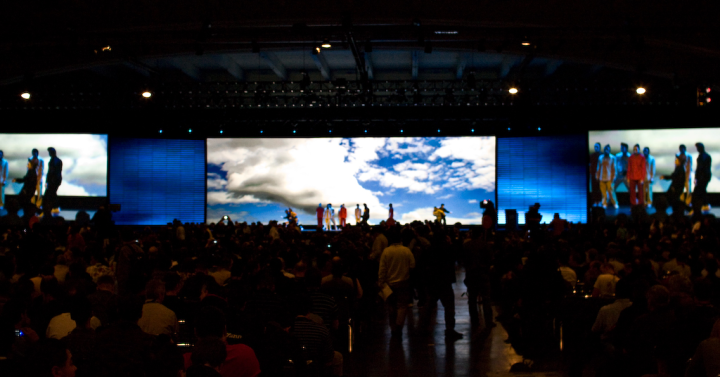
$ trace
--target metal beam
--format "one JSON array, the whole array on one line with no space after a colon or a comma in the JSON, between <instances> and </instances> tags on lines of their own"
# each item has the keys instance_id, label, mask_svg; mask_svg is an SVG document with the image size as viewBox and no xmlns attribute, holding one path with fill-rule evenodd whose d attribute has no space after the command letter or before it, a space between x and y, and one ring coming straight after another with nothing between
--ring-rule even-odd
<instances>
[{"instance_id":1,"label":"metal beam","mask_svg":"<svg viewBox=\"0 0 720 377\"><path fill-rule=\"evenodd\" d=\"M170 64L174 67L182 71L186 75L196 81L203 81L200 69L188 61L188 59L178 58L174 58L176 59L171 59Z\"/></svg>"},{"instance_id":2,"label":"metal beam","mask_svg":"<svg viewBox=\"0 0 720 377\"><path fill-rule=\"evenodd\" d=\"M500 78L506 78L509 73L513 65L514 61L513 62L514 59L508 56L505 56L501 64L499 75Z\"/></svg>"},{"instance_id":3,"label":"metal beam","mask_svg":"<svg viewBox=\"0 0 720 377\"><path fill-rule=\"evenodd\" d=\"M371 58L372 53L370 52L364 52L364 56L365 66L368 77L368 79L373 80L374 78L374 72L372 63Z\"/></svg>"},{"instance_id":4,"label":"metal beam","mask_svg":"<svg viewBox=\"0 0 720 377\"><path fill-rule=\"evenodd\" d=\"M545 72L545 76L549 76L552 75L563 62L559 60L551 60L546 63Z\"/></svg>"},{"instance_id":5,"label":"metal beam","mask_svg":"<svg viewBox=\"0 0 720 377\"><path fill-rule=\"evenodd\" d=\"M465 55L463 54L459 54L456 72L456 79L459 80L463 78L464 71L466 67L467 64L467 60Z\"/></svg>"},{"instance_id":6,"label":"metal beam","mask_svg":"<svg viewBox=\"0 0 720 377\"><path fill-rule=\"evenodd\" d=\"M235 59L232 55L223 55L220 59L219 65L227 70L229 74L233 76L236 80L240 81L244 81L245 77L243 70Z\"/></svg>"},{"instance_id":7,"label":"metal beam","mask_svg":"<svg viewBox=\"0 0 720 377\"><path fill-rule=\"evenodd\" d=\"M270 52L260 52L259 55L264 61L268 66L269 68L273 70L276 75L283 81L287 81L287 71L282 62L278 59L276 55Z\"/></svg>"},{"instance_id":8,"label":"metal beam","mask_svg":"<svg viewBox=\"0 0 720 377\"><path fill-rule=\"evenodd\" d=\"M322 52L318 52L317 54L311 54L311 56L322 75L325 80L330 81L331 77L330 71L326 60Z\"/></svg>"},{"instance_id":9,"label":"metal beam","mask_svg":"<svg viewBox=\"0 0 720 377\"><path fill-rule=\"evenodd\" d=\"M412 53L412 79L415 80L418 78L419 64L419 54L417 50L413 50Z\"/></svg>"}]
</instances>

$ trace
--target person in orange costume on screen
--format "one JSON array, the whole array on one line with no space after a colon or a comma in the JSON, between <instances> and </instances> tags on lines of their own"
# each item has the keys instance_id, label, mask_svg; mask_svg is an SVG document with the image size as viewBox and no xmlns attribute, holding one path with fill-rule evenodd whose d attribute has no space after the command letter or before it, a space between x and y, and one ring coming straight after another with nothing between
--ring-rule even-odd
<instances>
[{"instance_id":1,"label":"person in orange costume on screen","mask_svg":"<svg viewBox=\"0 0 720 377\"><path fill-rule=\"evenodd\" d=\"M395 225L394 214L394 210L392 204L389 204L389 215L388 219L386 223L388 227L391 227Z\"/></svg>"},{"instance_id":2,"label":"person in orange costume on screen","mask_svg":"<svg viewBox=\"0 0 720 377\"><path fill-rule=\"evenodd\" d=\"M322 229L323 225L323 222L324 210L321 203L320 203L316 210L318 229Z\"/></svg>"},{"instance_id":3,"label":"person in orange costume on screen","mask_svg":"<svg viewBox=\"0 0 720 377\"><path fill-rule=\"evenodd\" d=\"M344 207L344 204L342 204L339 210L339 217L340 227L343 228L346 226L347 210L348 209Z\"/></svg>"},{"instance_id":4,"label":"person in orange costume on screen","mask_svg":"<svg viewBox=\"0 0 720 377\"><path fill-rule=\"evenodd\" d=\"M630 196L630 200L631 206L639 205L644 206L644 188L643 188L647 173L647 165L645 157L640 151L640 147L637 143L633 149L633 154L628 158L627 173L627 178Z\"/></svg>"}]
</instances>

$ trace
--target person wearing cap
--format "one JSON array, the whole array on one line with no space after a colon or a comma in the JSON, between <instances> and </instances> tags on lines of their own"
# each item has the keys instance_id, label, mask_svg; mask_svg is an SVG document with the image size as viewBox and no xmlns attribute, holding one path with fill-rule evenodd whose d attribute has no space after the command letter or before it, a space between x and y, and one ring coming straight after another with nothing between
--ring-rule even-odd
<instances>
[{"instance_id":1,"label":"person wearing cap","mask_svg":"<svg viewBox=\"0 0 720 377\"><path fill-rule=\"evenodd\" d=\"M7 184L9 170L8 165L8 161L4 158L4 154L2 150L0 150L0 208L3 208L5 204L5 188Z\"/></svg>"},{"instance_id":2,"label":"person wearing cap","mask_svg":"<svg viewBox=\"0 0 720 377\"><path fill-rule=\"evenodd\" d=\"M44 196L45 203L43 209L47 209L46 213L50 211L57 206L57 191L62 182L62 171L63 165L62 160L58 158L56 150L51 146L48 151L51 158L48 164L48 170L46 180L47 181Z\"/></svg>"}]
</instances>

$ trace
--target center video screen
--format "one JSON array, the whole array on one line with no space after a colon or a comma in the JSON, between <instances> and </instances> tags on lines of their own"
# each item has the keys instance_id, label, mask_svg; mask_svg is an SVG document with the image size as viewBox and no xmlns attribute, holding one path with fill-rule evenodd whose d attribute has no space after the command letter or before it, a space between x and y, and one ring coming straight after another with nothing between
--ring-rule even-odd
<instances>
[{"instance_id":1,"label":"center video screen","mask_svg":"<svg viewBox=\"0 0 720 377\"><path fill-rule=\"evenodd\" d=\"M23 183L12 183L13 178L24 178L28 172L28 161L35 156L33 150L37 150L38 165L36 172L42 184L43 195L48 183L47 175L51 158L48 148L54 148L57 156L62 162L62 168L60 174L61 182L57 190L57 196L88 197L107 197L108 136L91 134L0 134L0 149L3 153L3 158L7 160L9 169L5 189L5 195L18 195L23 187Z\"/></svg>"},{"instance_id":2,"label":"center video screen","mask_svg":"<svg viewBox=\"0 0 720 377\"><path fill-rule=\"evenodd\" d=\"M495 200L495 137L435 137L431 138L313 138L207 139L207 223L218 222L225 214L234 221L261 222L266 223L272 220L284 221L285 209L292 208L296 212L300 225L317 225L316 208L321 205L333 204L336 220L342 204L347 208L347 223L354 225L357 205L367 204L370 211L369 224L374 225L388 219L390 203L394 209L394 220L402 223L435 219L433 211L442 204L449 212L446 216L447 223L480 224L483 215L478 203L486 199Z\"/></svg>"},{"instance_id":3,"label":"center video screen","mask_svg":"<svg viewBox=\"0 0 720 377\"><path fill-rule=\"evenodd\" d=\"M621 178L627 175L627 166L618 164L619 158L623 156L623 150L626 150L626 156L633 153L634 146L639 143L639 152L645 156L647 170L645 183L652 178L651 184L647 187L652 189L652 193L666 193L672 181L660 179L660 176L671 176L675 169L675 161L684 145L685 163L684 169L689 170L688 182L683 191L694 191L697 169L697 159L699 154L696 143L703 143L706 152L713 159L710 169L711 177L707 185L707 192L716 193L720 192L720 138L714 135L720 135L720 128L688 128L684 129L592 131L589 134L590 174L592 178L592 171L598 169L595 156L602 156L607 146L615 164L616 177L610 189L619 193L628 193L627 184L623 183ZM595 183L591 179L590 188L593 203L599 203L602 199L602 193L599 187L593 187ZM606 201L608 205L612 205L612 191L607 196ZM645 202L653 198L645 194ZM599 152L596 152L596 144L599 144ZM621 206L628 203L619 203Z\"/></svg>"}]
</instances>

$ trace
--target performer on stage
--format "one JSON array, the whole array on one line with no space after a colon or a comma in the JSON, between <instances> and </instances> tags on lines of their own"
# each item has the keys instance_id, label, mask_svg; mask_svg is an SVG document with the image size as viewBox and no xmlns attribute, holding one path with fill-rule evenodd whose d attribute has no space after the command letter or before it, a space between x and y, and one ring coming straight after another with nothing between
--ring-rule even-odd
<instances>
[{"instance_id":1,"label":"performer on stage","mask_svg":"<svg viewBox=\"0 0 720 377\"><path fill-rule=\"evenodd\" d=\"M32 149L32 156L27 160L35 159L38 161L36 175L37 175L37 179L36 196L32 200L37 207L40 208L42 204L42 190L43 178L45 170L45 165L43 159L39 157L39 151L36 149Z\"/></svg>"},{"instance_id":2,"label":"performer on stage","mask_svg":"<svg viewBox=\"0 0 720 377\"><path fill-rule=\"evenodd\" d=\"M292 208L288 208L289 213L288 214L290 218L290 223L296 225L298 224L298 220L297 213L293 211L293 209Z\"/></svg>"},{"instance_id":3,"label":"performer on stage","mask_svg":"<svg viewBox=\"0 0 720 377\"><path fill-rule=\"evenodd\" d=\"M47 182L44 197L44 204L43 209L48 209L44 212L49 213L53 210L52 209L57 207L57 191L62 182L62 171L63 165L62 160L58 158L56 150L51 146L48 151L51 158L48 164Z\"/></svg>"},{"instance_id":4,"label":"performer on stage","mask_svg":"<svg viewBox=\"0 0 720 377\"><path fill-rule=\"evenodd\" d=\"M334 215L335 215L335 210L333 209L331 204L330 203L326 206L328 207L325 209L325 218L326 228L328 231L331 230L330 225L331 222L334 229L335 230L337 230L337 228Z\"/></svg>"},{"instance_id":5,"label":"performer on stage","mask_svg":"<svg viewBox=\"0 0 720 377\"><path fill-rule=\"evenodd\" d=\"M367 204L364 203L363 206L364 206L364 210L362 218L362 224L367 225L368 225L368 221L370 217L370 211L367 205Z\"/></svg>"},{"instance_id":6,"label":"performer on stage","mask_svg":"<svg viewBox=\"0 0 720 377\"><path fill-rule=\"evenodd\" d=\"M611 205L617 208L617 205L614 197L612 194L612 185L615 179L615 172L616 164L615 157L611 153L611 148L609 144L604 147L604 154L599 158L597 171L596 173L596 177L600 184L600 188L602 196L602 202L603 208L607 208L608 198L611 204Z\"/></svg>"},{"instance_id":7,"label":"performer on stage","mask_svg":"<svg viewBox=\"0 0 720 377\"><path fill-rule=\"evenodd\" d=\"M709 205L707 199L707 187L712 175L711 170L712 158L706 151L703 143L697 142L696 146L698 153L695 178L695 187L692 200L693 212L698 214L706 208L709 210Z\"/></svg>"},{"instance_id":8,"label":"performer on stage","mask_svg":"<svg viewBox=\"0 0 720 377\"><path fill-rule=\"evenodd\" d=\"M596 143L594 146L594 151L590 157L589 171L591 179L592 206L600 206L602 202L602 197L600 187L600 183L596 176L598 162L602 154L601 148L602 148L600 143Z\"/></svg>"},{"instance_id":9,"label":"performer on stage","mask_svg":"<svg viewBox=\"0 0 720 377\"><path fill-rule=\"evenodd\" d=\"M445 208L443 203L441 205L438 209L442 212L442 215L441 219L443 223L444 226L446 226L446 214L451 212Z\"/></svg>"},{"instance_id":10,"label":"performer on stage","mask_svg":"<svg viewBox=\"0 0 720 377\"><path fill-rule=\"evenodd\" d=\"M647 207L651 207L652 203L653 195L652 188L654 181L656 173L656 167L655 158L651 155L648 147L643 148L643 154L646 160L647 171L645 183L643 186L644 192L644 197Z\"/></svg>"},{"instance_id":11,"label":"performer on stage","mask_svg":"<svg viewBox=\"0 0 720 377\"><path fill-rule=\"evenodd\" d=\"M619 207L616 194L618 187L619 189L620 184L624 184L629 192L629 183L627 179L627 175L628 161L630 157L630 152L628 152L628 144L624 143L621 143L621 152L616 154L615 158L616 162L615 175L615 179L613 185L612 195L615 208Z\"/></svg>"},{"instance_id":12,"label":"performer on stage","mask_svg":"<svg viewBox=\"0 0 720 377\"><path fill-rule=\"evenodd\" d=\"M355 210L356 225L360 225L362 217L362 211L359 204L357 204L357 206Z\"/></svg>"},{"instance_id":13,"label":"performer on stage","mask_svg":"<svg viewBox=\"0 0 720 377\"><path fill-rule=\"evenodd\" d=\"M395 225L394 214L394 210L392 204L389 204L389 215L388 219L386 223L388 227L391 227Z\"/></svg>"},{"instance_id":14,"label":"performer on stage","mask_svg":"<svg viewBox=\"0 0 720 377\"><path fill-rule=\"evenodd\" d=\"M4 208L5 202L5 188L7 184L9 169L7 160L3 158L4 154L2 150L0 150L0 209Z\"/></svg>"},{"instance_id":15,"label":"performer on stage","mask_svg":"<svg viewBox=\"0 0 720 377\"><path fill-rule=\"evenodd\" d=\"M37 189L37 173L38 159L28 159L26 175L22 178L16 178L12 180L12 182L19 183L23 183L23 186L18 196L18 200L21 208L26 209L28 205L32 205L32 200L35 194L35 190Z\"/></svg>"},{"instance_id":16,"label":"performer on stage","mask_svg":"<svg viewBox=\"0 0 720 377\"><path fill-rule=\"evenodd\" d=\"M647 172L647 164L645 158L640 151L640 147L637 143L633 149L633 154L628 158L627 173L627 177L629 186L630 202L631 206L639 205L644 206L644 183Z\"/></svg>"},{"instance_id":17,"label":"performer on stage","mask_svg":"<svg viewBox=\"0 0 720 377\"><path fill-rule=\"evenodd\" d=\"M324 210L321 203L320 203L316 210L318 231L319 230L323 228L323 220Z\"/></svg>"},{"instance_id":18,"label":"performer on stage","mask_svg":"<svg viewBox=\"0 0 720 377\"><path fill-rule=\"evenodd\" d=\"M434 206L433 212L433 216L437 217L436 218L436 222L439 224L441 222L444 215L444 212L439 209L438 207Z\"/></svg>"},{"instance_id":19,"label":"performer on stage","mask_svg":"<svg viewBox=\"0 0 720 377\"><path fill-rule=\"evenodd\" d=\"M341 206L339 210L339 217L340 227L343 228L346 226L347 210L344 206L344 204L341 204Z\"/></svg>"},{"instance_id":20,"label":"performer on stage","mask_svg":"<svg viewBox=\"0 0 720 377\"><path fill-rule=\"evenodd\" d=\"M692 180L692 156L687 150L686 146L682 143L679 147L679 153L675 155L684 155L685 157L683 166L685 170L686 176L686 181L684 186L685 198L685 204L691 204Z\"/></svg>"},{"instance_id":21,"label":"performer on stage","mask_svg":"<svg viewBox=\"0 0 720 377\"><path fill-rule=\"evenodd\" d=\"M681 198L686 182L685 161L686 155L682 154L677 154L675 160L675 169L672 175L661 175L659 179L666 180L670 180L672 181L667 191L667 195L668 203L670 204L674 211L678 211L683 215L686 207L685 203Z\"/></svg>"}]
</instances>

